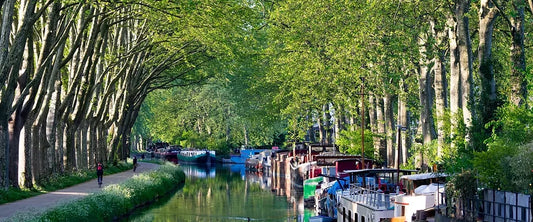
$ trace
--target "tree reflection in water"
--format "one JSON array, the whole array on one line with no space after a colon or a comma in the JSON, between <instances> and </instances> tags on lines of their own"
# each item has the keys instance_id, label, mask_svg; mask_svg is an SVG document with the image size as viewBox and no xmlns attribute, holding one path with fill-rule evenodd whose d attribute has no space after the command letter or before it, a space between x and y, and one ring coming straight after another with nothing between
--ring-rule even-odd
<instances>
[{"instance_id":1,"label":"tree reflection in water","mask_svg":"<svg viewBox=\"0 0 533 222\"><path fill-rule=\"evenodd\" d=\"M182 165L187 175L187 179L183 188L179 190L169 198L160 201L148 209L140 212L135 212L127 221L249 221L295 221L298 213L291 203L287 203L287 197L277 196L275 192L272 192L269 179L256 174L250 174L242 175L243 171L234 165L232 166L218 166L214 168L196 165Z\"/></svg>"}]
</instances>

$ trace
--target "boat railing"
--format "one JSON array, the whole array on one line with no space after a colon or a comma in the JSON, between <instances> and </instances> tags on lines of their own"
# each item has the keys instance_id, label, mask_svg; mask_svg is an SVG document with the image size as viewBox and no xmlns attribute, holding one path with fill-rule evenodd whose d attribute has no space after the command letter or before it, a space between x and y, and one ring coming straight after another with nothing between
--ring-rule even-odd
<instances>
[{"instance_id":1,"label":"boat railing","mask_svg":"<svg viewBox=\"0 0 533 222\"><path fill-rule=\"evenodd\" d=\"M361 204L371 207L378 210L392 210L394 207L393 202L397 193L385 193L380 190L364 188L357 184L351 184L350 186L348 198L352 201Z\"/></svg>"}]
</instances>

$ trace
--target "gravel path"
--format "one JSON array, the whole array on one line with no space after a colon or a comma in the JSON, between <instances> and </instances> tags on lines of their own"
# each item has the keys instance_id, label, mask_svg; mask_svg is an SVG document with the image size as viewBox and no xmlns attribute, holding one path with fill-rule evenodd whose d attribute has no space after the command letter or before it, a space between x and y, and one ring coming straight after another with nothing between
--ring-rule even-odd
<instances>
[{"instance_id":1,"label":"gravel path","mask_svg":"<svg viewBox=\"0 0 533 222\"><path fill-rule=\"evenodd\" d=\"M51 192L33 197L13 202L0 205L0 222L18 213L41 211L51 208L61 203L81 198L88 195L99 191L104 187L111 184L117 184L137 174L157 169L160 165L150 163L140 162L135 173L131 170L110 175L105 175L103 178L103 183L102 188L99 188L96 178L96 171L95 174L95 179L91 180L87 182L63 189Z\"/></svg>"}]
</instances>

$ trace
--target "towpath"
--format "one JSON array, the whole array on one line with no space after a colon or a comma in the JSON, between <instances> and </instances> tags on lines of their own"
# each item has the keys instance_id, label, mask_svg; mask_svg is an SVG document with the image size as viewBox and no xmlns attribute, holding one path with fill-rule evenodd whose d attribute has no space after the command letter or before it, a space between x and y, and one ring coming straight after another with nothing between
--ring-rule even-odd
<instances>
[{"instance_id":1,"label":"towpath","mask_svg":"<svg viewBox=\"0 0 533 222\"><path fill-rule=\"evenodd\" d=\"M81 198L88 195L99 191L107 185L116 184L126 180L136 174L137 174L157 169L160 165L145 162L141 162L134 173L132 169L127 171L110 175L105 175L103 178L103 184L102 188L99 188L97 182L95 172L95 179L89 181L81 184L76 185L63 189L51 192L33 197L21 200L0 205L0 222L18 213L41 211L54 207L61 203Z\"/></svg>"}]
</instances>

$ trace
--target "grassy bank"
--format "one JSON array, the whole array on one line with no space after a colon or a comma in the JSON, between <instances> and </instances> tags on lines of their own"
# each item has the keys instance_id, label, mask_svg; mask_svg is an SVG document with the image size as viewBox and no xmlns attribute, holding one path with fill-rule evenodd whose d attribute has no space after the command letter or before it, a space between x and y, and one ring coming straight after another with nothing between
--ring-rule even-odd
<instances>
[{"instance_id":1,"label":"grassy bank","mask_svg":"<svg viewBox=\"0 0 533 222\"><path fill-rule=\"evenodd\" d=\"M182 170L178 167L171 164L166 164L157 170L150 172L137 175L127 180L120 184L110 185L106 187L100 192L92 194L84 198L69 202L58 206L36 215L17 215L7 221L105 221L109 221L121 216L127 214L132 210L149 202L165 194L177 186L185 181L185 176Z\"/></svg>"},{"instance_id":2,"label":"grassy bank","mask_svg":"<svg viewBox=\"0 0 533 222\"><path fill-rule=\"evenodd\" d=\"M23 188L11 188L6 191L0 189L0 204L11 202L35 196L49 192L54 191L68 187L88 181L96 178L96 172L93 168L88 170L80 170L73 172L67 174L55 175L48 177L45 181L41 181L39 185L31 189ZM123 162L118 163L117 166L110 165L106 165L105 168L104 174L108 175L129 170L133 168L131 160L127 164Z\"/></svg>"}]
</instances>

